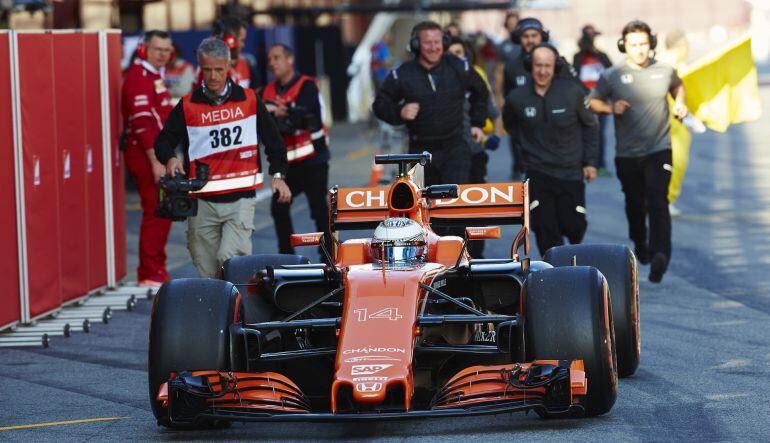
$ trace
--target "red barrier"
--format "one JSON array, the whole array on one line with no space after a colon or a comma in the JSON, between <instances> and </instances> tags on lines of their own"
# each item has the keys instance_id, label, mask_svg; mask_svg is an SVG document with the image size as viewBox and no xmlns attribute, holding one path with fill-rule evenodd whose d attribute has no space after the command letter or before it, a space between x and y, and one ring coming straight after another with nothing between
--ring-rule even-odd
<instances>
[{"instance_id":1,"label":"red barrier","mask_svg":"<svg viewBox=\"0 0 770 443\"><path fill-rule=\"evenodd\" d=\"M115 268L115 275L117 282L126 277L126 266L125 193L125 170L123 156L119 149L119 139L122 129L122 122L120 101L122 80L121 60L122 54L122 48L121 33L109 32L107 36L110 113L111 144L113 157L112 162L113 204Z\"/></svg>"},{"instance_id":2,"label":"red barrier","mask_svg":"<svg viewBox=\"0 0 770 443\"><path fill-rule=\"evenodd\" d=\"M17 322L21 319L19 273L18 260L17 219L15 195L16 189L15 183L14 160L13 119L12 110L9 34L0 32L0 145L4 148L0 150L0 201L3 205L0 214L0 266L3 276L3 288L0 292L0 328Z\"/></svg>"},{"instance_id":3,"label":"red barrier","mask_svg":"<svg viewBox=\"0 0 770 443\"><path fill-rule=\"evenodd\" d=\"M82 81L85 103L83 119L85 124L86 201L88 208L87 214L88 238L88 262L89 275L88 286L90 290L102 287L107 285L107 254L105 216L104 169L102 147L101 111L99 60L99 46L97 33L84 34L84 63L86 67Z\"/></svg>"},{"instance_id":4,"label":"red barrier","mask_svg":"<svg viewBox=\"0 0 770 443\"><path fill-rule=\"evenodd\" d=\"M88 200L83 198L86 192L86 169L85 128L87 124L85 112L85 100L84 92L89 88L84 83L86 71L99 71L99 65L85 65L84 60L84 35L80 33L54 35L53 42L53 62L56 120L56 136L57 150L60 162L58 170L60 249L60 261L62 301L66 302L84 296L89 292L88 241Z\"/></svg>"},{"instance_id":5,"label":"red barrier","mask_svg":"<svg viewBox=\"0 0 770 443\"><path fill-rule=\"evenodd\" d=\"M19 89L22 124L22 141L24 165L24 179L29 307L29 317L33 318L60 307L62 300L59 243L59 196L60 154L56 147L56 112L54 100L53 49L53 34L18 34L18 57Z\"/></svg>"}]
</instances>

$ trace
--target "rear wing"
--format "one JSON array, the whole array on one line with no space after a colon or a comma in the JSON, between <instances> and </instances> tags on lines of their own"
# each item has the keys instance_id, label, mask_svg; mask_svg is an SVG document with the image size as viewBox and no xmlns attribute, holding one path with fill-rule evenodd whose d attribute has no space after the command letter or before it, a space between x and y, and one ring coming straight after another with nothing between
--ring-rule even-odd
<instances>
[{"instance_id":1,"label":"rear wing","mask_svg":"<svg viewBox=\"0 0 770 443\"><path fill-rule=\"evenodd\" d=\"M509 183L498 183L459 185L458 198L446 199L437 199L429 201L431 226L472 226L495 225L516 225L529 226L528 220L529 214L528 183L513 182Z\"/></svg>"},{"instance_id":2,"label":"rear wing","mask_svg":"<svg viewBox=\"0 0 770 443\"><path fill-rule=\"evenodd\" d=\"M517 225L529 227L529 211L528 182L512 182L508 183L472 184L458 185L458 197L449 199L436 199L428 201L431 226ZM389 212L387 199L389 187L342 188L334 187L330 192L330 219L332 231L375 228L379 222L388 217Z\"/></svg>"}]
</instances>

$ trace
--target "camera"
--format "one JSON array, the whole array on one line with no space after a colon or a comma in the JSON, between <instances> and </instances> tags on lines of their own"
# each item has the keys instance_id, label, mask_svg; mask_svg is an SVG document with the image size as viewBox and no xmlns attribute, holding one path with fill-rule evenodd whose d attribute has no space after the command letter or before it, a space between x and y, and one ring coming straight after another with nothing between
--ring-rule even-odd
<instances>
[{"instance_id":1,"label":"camera","mask_svg":"<svg viewBox=\"0 0 770 443\"><path fill-rule=\"evenodd\" d=\"M206 185L209 175L209 169L208 165L196 162L197 179L188 179L182 175L178 175L172 178L162 177L159 182L159 201L155 213L156 217L169 218L175 221L182 221L189 217L197 215L198 203L196 198L190 197L189 193L193 191L197 191L201 189Z\"/></svg>"}]
</instances>

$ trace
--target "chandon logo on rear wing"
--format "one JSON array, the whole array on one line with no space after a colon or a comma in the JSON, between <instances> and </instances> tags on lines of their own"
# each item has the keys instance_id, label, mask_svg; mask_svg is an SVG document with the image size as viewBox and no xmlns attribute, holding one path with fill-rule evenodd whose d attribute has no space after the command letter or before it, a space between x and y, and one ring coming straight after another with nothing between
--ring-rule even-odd
<instances>
[{"instance_id":1,"label":"chandon logo on rear wing","mask_svg":"<svg viewBox=\"0 0 770 443\"><path fill-rule=\"evenodd\" d=\"M448 199L437 199L429 201L429 216L432 225L482 226L489 225L522 225L522 230L516 239L527 241L529 224L529 208L528 183L513 182L507 183L473 184L459 185L458 198ZM330 191L332 230L373 229L381 221L388 217L388 204L387 199L389 187L347 188L335 188Z\"/></svg>"}]
</instances>

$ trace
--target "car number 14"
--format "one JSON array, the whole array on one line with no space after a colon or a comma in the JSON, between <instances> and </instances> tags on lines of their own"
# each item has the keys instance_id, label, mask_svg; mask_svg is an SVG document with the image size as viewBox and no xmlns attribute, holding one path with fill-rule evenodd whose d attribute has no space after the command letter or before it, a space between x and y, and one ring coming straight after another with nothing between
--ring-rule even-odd
<instances>
[{"instance_id":1,"label":"car number 14","mask_svg":"<svg viewBox=\"0 0 770 443\"><path fill-rule=\"evenodd\" d=\"M399 312L398 308L385 308L369 314L367 308L357 309L353 311L357 316L358 322L364 322L370 319L385 319L395 321L404 318Z\"/></svg>"}]
</instances>

